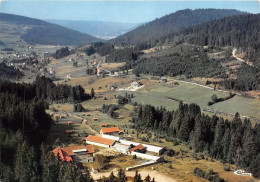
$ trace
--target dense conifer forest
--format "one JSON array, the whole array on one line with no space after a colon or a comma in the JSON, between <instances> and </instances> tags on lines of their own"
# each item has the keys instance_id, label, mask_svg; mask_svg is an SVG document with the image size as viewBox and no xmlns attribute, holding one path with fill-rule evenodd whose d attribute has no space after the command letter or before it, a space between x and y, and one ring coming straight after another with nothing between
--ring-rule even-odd
<instances>
[{"instance_id":1,"label":"dense conifer forest","mask_svg":"<svg viewBox=\"0 0 260 182\"><path fill-rule=\"evenodd\" d=\"M88 171L84 174L81 173L78 168L70 164L65 164L59 161L50 151L51 149L42 143L45 142L51 123L51 118L44 110L48 108L48 104L44 99L46 98L41 95L34 94L36 87L32 85L11 83L11 82L1 80L0 93L0 163L0 180L13 182L18 181L22 182L35 181L35 182L42 181L52 181L63 182L67 181L88 182L93 181ZM41 82L39 79L37 83Z\"/></svg>"},{"instance_id":2,"label":"dense conifer forest","mask_svg":"<svg viewBox=\"0 0 260 182\"><path fill-rule=\"evenodd\" d=\"M18 69L16 69L12 66L7 66L6 63L2 62L1 64L0 62L0 76L1 78L14 79L18 79L22 77L23 75L23 73Z\"/></svg>"},{"instance_id":3,"label":"dense conifer forest","mask_svg":"<svg viewBox=\"0 0 260 182\"><path fill-rule=\"evenodd\" d=\"M90 99L92 97L88 94L86 94L84 89L79 85L74 87L67 85L55 85L51 79L50 78L42 77L37 77L35 81L31 84L18 84L7 81L1 80L0 85L0 90L5 93L15 94L18 96L23 98L25 91L25 97L29 99L37 98L38 99L48 99L46 100L50 102L67 103L65 102L75 103Z\"/></svg>"},{"instance_id":4,"label":"dense conifer forest","mask_svg":"<svg viewBox=\"0 0 260 182\"><path fill-rule=\"evenodd\" d=\"M214 115L212 117L202 114L199 106L195 104L186 105L186 104L180 103L179 108L175 111L168 111L164 108L156 108L150 105L139 105L139 109L137 118L134 118L133 121L138 132L143 133L153 132L157 137L162 137L169 141L174 141L176 138L186 143L196 152L204 153L215 159L219 160L223 163L231 163L243 168L253 173L255 177L260 177L260 125L257 123L253 129L251 122L246 118L243 122L240 118L238 112L232 121L225 120Z\"/></svg>"},{"instance_id":5,"label":"dense conifer forest","mask_svg":"<svg viewBox=\"0 0 260 182\"><path fill-rule=\"evenodd\" d=\"M169 53L170 54L159 56L154 56L150 58L145 58L135 61L135 66L133 71L136 75L143 74L148 74L158 76L168 75L169 76L185 75L187 78L198 77L213 77L224 78L227 76L224 69L220 64L223 59L210 59L207 54L204 50L192 49L194 50L189 50L185 51Z\"/></svg>"},{"instance_id":6,"label":"dense conifer forest","mask_svg":"<svg viewBox=\"0 0 260 182\"><path fill-rule=\"evenodd\" d=\"M236 10L206 9L201 9L193 10L188 9L184 10L181 10L150 22L143 25L127 33L110 41L115 43L124 45L135 44L139 44L145 42L150 42L155 46L158 41L158 39L162 37L175 32L179 32L181 30L190 26L199 24L213 20L235 15L242 14L244 13Z\"/></svg>"}]
</instances>

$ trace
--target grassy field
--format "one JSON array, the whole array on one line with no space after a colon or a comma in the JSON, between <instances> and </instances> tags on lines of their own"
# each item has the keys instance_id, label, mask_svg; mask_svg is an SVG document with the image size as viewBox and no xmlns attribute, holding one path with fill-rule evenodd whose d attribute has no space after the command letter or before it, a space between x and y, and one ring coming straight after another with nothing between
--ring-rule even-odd
<instances>
[{"instance_id":1,"label":"grassy field","mask_svg":"<svg viewBox=\"0 0 260 182\"><path fill-rule=\"evenodd\" d=\"M123 62L121 63L106 63L102 64L102 66L104 69L113 70L114 70L125 65L127 63Z\"/></svg>"},{"instance_id":2,"label":"grassy field","mask_svg":"<svg viewBox=\"0 0 260 182\"><path fill-rule=\"evenodd\" d=\"M92 128L98 132L99 132L102 127L99 125L104 124L110 123L112 127L113 126L116 126L120 128L120 130L122 130L126 132L128 131L129 133L132 132L133 129L130 129L130 127L131 123L123 120L124 119L116 119L112 118L108 115L104 113L102 113L98 111L93 111L92 113L91 111L91 116L87 116L87 124ZM93 118L96 117L99 119L96 121L94 121Z\"/></svg>"},{"instance_id":3,"label":"grassy field","mask_svg":"<svg viewBox=\"0 0 260 182\"><path fill-rule=\"evenodd\" d=\"M180 100L186 102L191 103L195 103L203 107L207 107L207 103L211 100L211 95L215 94L219 97L223 97L228 96L228 93L225 93L208 89L206 88L191 84L179 82L178 81L179 85L177 86L172 88L167 86L163 86L162 84L154 84L151 89L147 90L145 89L141 91L144 93L148 93L152 95L168 97Z\"/></svg>"},{"instance_id":4,"label":"grassy field","mask_svg":"<svg viewBox=\"0 0 260 182\"><path fill-rule=\"evenodd\" d=\"M240 96L236 96L231 99L226 101L215 104L212 107L215 109L223 111L227 111L232 113L239 112L241 116L242 115L251 116L258 118L260 118L260 100L254 99L250 99L244 98Z\"/></svg>"},{"instance_id":5,"label":"grassy field","mask_svg":"<svg viewBox=\"0 0 260 182\"><path fill-rule=\"evenodd\" d=\"M189 148L186 144L182 143L174 146L172 142L168 142L161 138L161 142L156 142L152 139L150 139L149 144L163 147L167 147L167 149L172 149L176 152L179 152L179 154L171 157L164 155L166 162L157 164L144 168L144 170L149 170L153 168L155 170L162 174L164 174L180 181L192 181L194 182L207 181L207 180L194 176L193 173L194 168L198 167L207 172L211 169L219 174L219 176L223 178L227 181L234 182L232 181L240 182L254 180L252 181L257 181L256 179L251 177L245 176L238 176L233 174L233 171L224 171L224 167L223 164L204 155L204 160L201 153L194 156L193 151L189 149ZM231 170L235 170L237 168L231 164ZM140 140L141 139L136 139L136 142L147 143ZM142 135L138 137L140 138L142 136Z\"/></svg>"},{"instance_id":6,"label":"grassy field","mask_svg":"<svg viewBox=\"0 0 260 182\"><path fill-rule=\"evenodd\" d=\"M171 101L164 100L158 99L160 98L155 98L150 96L146 96L134 93L134 99L133 97L132 102L138 102L136 103L141 104L143 105L148 104L152 105L156 107L160 107L162 106L169 110L173 110L177 109L179 104Z\"/></svg>"},{"instance_id":7,"label":"grassy field","mask_svg":"<svg viewBox=\"0 0 260 182\"><path fill-rule=\"evenodd\" d=\"M191 103L195 103L202 107L206 108L209 100L210 102L212 94L216 94L219 97L223 97L228 96L228 94L220 91L216 91L196 85L185 83L179 82L178 86L171 88L159 83L150 84L149 86L142 89L139 92L147 94L154 96L167 97L177 99L186 102ZM256 118L260 118L259 109L260 111L260 100L256 99L250 99L244 98L240 96L236 96L231 99L213 105L211 108L228 113L232 113L234 114L239 111L240 115L251 116ZM132 100L142 104L151 104L157 107L161 105L169 109L175 109L178 104L173 104L172 102L168 102L164 100L157 99L153 97L146 96L142 96L135 93L135 98Z\"/></svg>"}]
</instances>

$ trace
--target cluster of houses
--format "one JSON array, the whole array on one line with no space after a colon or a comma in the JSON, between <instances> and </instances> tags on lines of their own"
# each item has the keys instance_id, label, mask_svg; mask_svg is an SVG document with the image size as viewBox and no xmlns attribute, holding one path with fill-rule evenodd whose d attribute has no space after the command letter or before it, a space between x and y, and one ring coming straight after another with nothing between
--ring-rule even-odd
<instances>
[{"instance_id":1,"label":"cluster of houses","mask_svg":"<svg viewBox=\"0 0 260 182\"><path fill-rule=\"evenodd\" d=\"M112 127L110 128L105 128L100 130L100 137L98 136L89 135L86 139L86 143L88 144L109 148L114 151L128 155L135 155L138 157L156 162L160 162L163 161L163 157L161 157L161 154L165 151L165 147L161 147L130 141L122 139L122 135L123 131L122 131L117 127ZM153 154L146 154L147 151Z\"/></svg>"},{"instance_id":2,"label":"cluster of houses","mask_svg":"<svg viewBox=\"0 0 260 182\"><path fill-rule=\"evenodd\" d=\"M59 157L60 160L65 162L80 163L87 163L92 162L94 161L93 157L94 149L92 145L85 145L87 146L82 146L66 147L60 148L62 147L58 147L53 150L54 155Z\"/></svg>"},{"instance_id":3,"label":"cluster of houses","mask_svg":"<svg viewBox=\"0 0 260 182\"><path fill-rule=\"evenodd\" d=\"M112 151L120 153L127 155L134 155L137 157L142 158L149 161L144 163L143 166L149 165L160 162L164 160L161 155L165 149L164 147L161 147L145 144L134 142L122 139L122 135L123 131L120 130L119 127L112 127L108 128L104 128L100 130L100 136L88 135L85 140L86 140L86 146L63 147L63 148L59 147L55 148L53 152L55 156L59 156L60 160L65 162L80 163L87 163L95 161L93 156L94 152L94 147L92 146L97 146L111 149ZM142 168L142 165L137 166ZM135 168L136 166L128 168ZM107 126L111 126L109 125L105 124ZM149 152L149 154L146 153Z\"/></svg>"}]
</instances>

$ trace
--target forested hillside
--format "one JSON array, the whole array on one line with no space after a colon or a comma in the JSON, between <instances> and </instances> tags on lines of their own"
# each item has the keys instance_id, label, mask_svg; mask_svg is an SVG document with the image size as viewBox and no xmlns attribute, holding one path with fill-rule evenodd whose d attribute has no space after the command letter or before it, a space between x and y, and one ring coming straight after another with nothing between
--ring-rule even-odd
<instances>
[{"instance_id":1,"label":"forested hillside","mask_svg":"<svg viewBox=\"0 0 260 182\"><path fill-rule=\"evenodd\" d=\"M210 45L222 47L223 46L230 46L234 47L248 49L246 48L251 48L255 50L260 50L260 34L259 36L260 28L260 14L255 15L239 15L209 22L199 25L188 28L184 30L180 33L180 36L183 36L185 41L189 43L201 45Z\"/></svg>"},{"instance_id":2,"label":"forested hillside","mask_svg":"<svg viewBox=\"0 0 260 182\"><path fill-rule=\"evenodd\" d=\"M18 79L22 77L23 75L23 73L18 69L16 69L12 66L7 66L6 63L2 62L1 64L0 62L0 77L3 78L14 79Z\"/></svg>"},{"instance_id":3,"label":"forested hillside","mask_svg":"<svg viewBox=\"0 0 260 182\"><path fill-rule=\"evenodd\" d=\"M142 58L136 61L135 62L135 66L133 71L136 75L143 74L148 74L158 76L168 75L169 76L185 75L187 79L188 78L199 77L209 77L222 78L226 78L227 76L224 69L221 64L222 59L211 59L207 56L207 52L203 50L199 50L195 47L186 50L179 45L180 51L170 51L166 54L160 55L159 53L154 55L149 58Z\"/></svg>"},{"instance_id":4,"label":"forested hillside","mask_svg":"<svg viewBox=\"0 0 260 182\"><path fill-rule=\"evenodd\" d=\"M168 111L164 108L156 108L150 105L139 106L138 116L133 121L138 132L145 133L153 132L158 138L165 138L167 141L172 142L177 138L182 141L187 142L190 147L196 152L204 153L215 159L219 160L223 163L231 163L250 171L256 177L260 177L260 125L258 124L253 128L250 121L246 119L242 122L238 113L231 122L215 116L210 117L201 113L200 107L195 104L185 105L187 104L180 103L179 108L175 111Z\"/></svg>"},{"instance_id":5,"label":"forested hillside","mask_svg":"<svg viewBox=\"0 0 260 182\"><path fill-rule=\"evenodd\" d=\"M89 35L72 30L58 25L53 24L37 19L14 15L10 14L6 14L0 13L0 32L6 32L8 35L8 25L16 26L15 31L16 31L15 35L20 35L22 39L29 43L33 44L56 45L84 45L93 42L100 41L100 39L93 37Z\"/></svg>"},{"instance_id":6,"label":"forested hillside","mask_svg":"<svg viewBox=\"0 0 260 182\"><path fill-rule=\"evenodd\" d=\"M128 44L136 44L146 42L151 42L154 46L158 39L169 34L179 31L190 26L199 24L213 20L235 15L242 14L242 12L235 10L231 10L209 9L201 9L193 10L187 9L185 10L181 10L150 22L143 25L127 33L112 40L111 41L115 43Z\"/></svg>"},{"instance_id":7,"label":"forested hillside","mask_svg":"<svg viewBox=\"0 0 260 182\"><path fill-rule=\"evenodd\" d=\"M51 125L51 118L44 110L48 108L48 104L44 99L44 97L34 95L35 91L35 86L27 84L19 84L6 81L0 80L0 156L0 181L9 181L13 182L26 181L36 182L41 181L54 181L61 182L66 181L91 182L93 181L89 173L83 174L73 165L69 164L65 164L61 162L49 152L52 149L43 144L45 140Z\"/></svg>"}]
</instances>

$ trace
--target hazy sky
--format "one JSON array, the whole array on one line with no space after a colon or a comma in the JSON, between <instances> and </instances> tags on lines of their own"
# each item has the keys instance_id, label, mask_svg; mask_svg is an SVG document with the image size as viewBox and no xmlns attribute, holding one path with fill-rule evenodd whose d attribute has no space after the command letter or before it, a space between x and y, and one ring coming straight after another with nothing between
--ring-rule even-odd
<instances>
[{"instance_id":1,"label":"hazy sky","mask_svg":"<svg viewBox=\"0 0 260 182\"><path fill-rule=\"evenodd\" d=\"M102 0L97 1L81 0L57 0L53 1L49 0L9 0L7 1L2 1L0 8L0 12L27 16L30 17L42 19L51 19L74 20L108 21L113 22L126 22L141 23L150 21L181 9L213 8L232 9L236 9L253 13L260 13L260 3L256 1L216 1L211 0L205 1L149 1L145 0L141 1L133 0L135 1L128 1L124 0L118 1L113 0L108 1Z\"/></svg>"}]
</instances>

